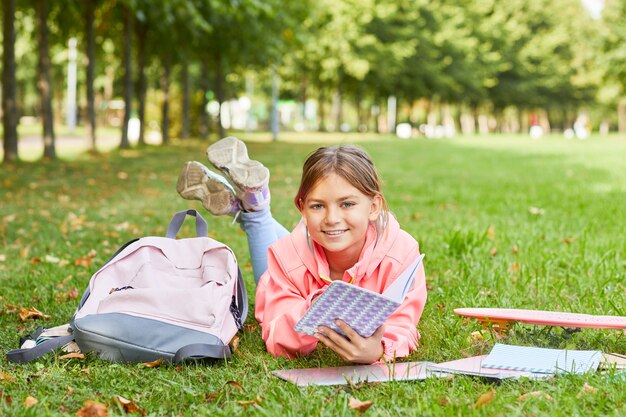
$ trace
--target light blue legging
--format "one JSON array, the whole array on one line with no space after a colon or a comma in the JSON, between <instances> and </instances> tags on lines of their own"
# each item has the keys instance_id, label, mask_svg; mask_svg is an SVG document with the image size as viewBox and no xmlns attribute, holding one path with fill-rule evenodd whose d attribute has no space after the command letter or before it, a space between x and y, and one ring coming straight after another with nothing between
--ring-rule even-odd
<instances>
[{"instance_id":1,"label":"light blue legging","mask_svg":"<svg viewBox=\"0 0 626 417\"><path fill-rule=\"evenodd\" d=\"M267 269L267 263L268 249L272 244L285 235L289 234L288 230L275 220L272 215L269 207L260 211L250 212L240 212L237 220L242 230L246 233L250 255L252 263L254 277L257 284L261 276Z\"/></svg>"}]
</instances>

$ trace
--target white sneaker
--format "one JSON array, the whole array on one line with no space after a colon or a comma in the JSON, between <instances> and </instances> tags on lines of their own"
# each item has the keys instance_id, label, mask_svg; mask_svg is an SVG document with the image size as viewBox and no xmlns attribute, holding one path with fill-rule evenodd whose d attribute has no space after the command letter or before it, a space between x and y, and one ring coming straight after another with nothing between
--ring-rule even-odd
<instances>
[{"instance_id":1,"label":"white sneaker","mask_svg":"<svg viewBox=\"0 0 626 417\"><path fill-rule=\"evenodd\" d=\"M208 159L213 165L227 176L234 187L236 191L236 196L241 202L243 209L249 211L258 211L268 206L270 202L269 181L270 174L268 169L261 163L250 159L248 155L245 143L234 137L227 137L208 147L207 152Z\"/></svg>"},{"instance_id":2,"label":"white sneaker","mask_svg":"<svg viewBox=\"0 0 626 417\"><path fill-rule=\"evenodd\" d=\"M188 161L181 172L178 179L176 188L181 197L190 200L200 200L205 208L214 215L233 214L240 210L239 204L233 188L224 177L211 171L202 164L196 161Z\"/></svg>"}]
</instances>

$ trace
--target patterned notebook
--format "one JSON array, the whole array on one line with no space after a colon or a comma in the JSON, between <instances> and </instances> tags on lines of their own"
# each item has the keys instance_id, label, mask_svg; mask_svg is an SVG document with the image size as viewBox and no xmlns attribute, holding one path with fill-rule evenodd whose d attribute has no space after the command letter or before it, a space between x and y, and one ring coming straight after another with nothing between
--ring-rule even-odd
<instances>
[{"instance_id":1,"label":"patterned notebook","mask_svg":"<svg viewBox=\"0 0 626 417\"><path fill-rule=\"evenodd\" d=\"M342 281L333 281L294 327L296 331L312 336L320 325L326 326L341 334L344 334L334 323L334 319L342 319L352 327L361 337L370 337L402 303L412 283L413 277L424 255L422 255L402 273L383 295Z\"/></svg>"}]
</instances>

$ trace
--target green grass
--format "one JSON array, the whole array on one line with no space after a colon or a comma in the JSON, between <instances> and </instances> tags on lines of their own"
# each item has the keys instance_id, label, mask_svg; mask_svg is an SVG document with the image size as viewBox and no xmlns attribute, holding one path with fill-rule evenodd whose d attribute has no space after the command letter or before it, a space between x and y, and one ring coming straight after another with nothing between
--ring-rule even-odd
<instances>
[{"instance_id":1,"label":"green grass","mask_svg":"<svg viewBox=\"0 0 626 417\"><path fill-rule=\"evenodd\" d=\"M626 209L626 139L615 137L568 142L557 136L534 142L526 137L493 136L468 139L399 141L388 138L362 143L377 163L389 204L403 227L419 241L425 257L429 297L420 325L421 347L408 360L443 361L488 351L497 339L488 331L483 331L484 341L471 336L482 328L475 322L462 320L452 312L455 307L515 307L626 316ZM111 364L89 356L85 359L60 359L54 355L29 364L11 364L0 358L0 416L75 415L87 399L109 404L109 415L125 414L112 400L117 394L130 399L152 416L239 415L315 416L358 415L347 406L350 397L374 402L367 415L497 415L530 416L625 415L626 393L622 383L612 382L603 375L564 376L548 381L510 380L498 384L470 377L338 387L300 388L269 375L266 370L342 365L331 351L320 349L307 358L291 361L266 354L258 327L247 326L233 360L227 364L147 367L135 364ZM0 303L0 346L4 351L17 347L19 337L39 326L52 326L69 321L79 301L66 298L72 286L82 292L94 271L125 241L143 235L163 235L172 213L190 207L200 209L200 204L179 199L174 184L184 160L203 160L206 143L182 140L166 148L153 147L53 162L22 163L0 167ZM291 198L296 192L303 158L329 137L303 135L294 140L270 144L257 137L249 145L250 154L270 167L274 217L290 228L299 220ZM505 342L546 347L589 349L626 353L626 334L622 331L587 329L573 334L562 329L517 324ZM245 236L228 218L207 217L211 236L230 245L238 256L253 304L254 286ZM51 318L23 322L9 309L11 305L37 308ZM478 409L474 405L479 396L493 389L496 393L492 402ZM541 390L551 397L518 401L520 394ZM77 258L94 257L89 267L75 265ZM29 395L39 400L31 409L22 405ZM354 141L358 136L340 136L338 141ZM191 225L184 225L183 235L191 236ZM584 390L585 383L598 390L594 394ZM255 323L251 313L247 323Z\"/></svg>"}]
</instances>

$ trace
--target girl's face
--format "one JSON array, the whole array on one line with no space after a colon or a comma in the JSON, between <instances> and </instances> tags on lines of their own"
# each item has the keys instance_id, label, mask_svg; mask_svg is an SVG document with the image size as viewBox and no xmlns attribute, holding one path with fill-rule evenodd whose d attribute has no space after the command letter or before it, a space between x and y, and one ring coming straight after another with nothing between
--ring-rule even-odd
<instances>
[{"instance_id":1,"label":"girl's face","mask_svg":"<svg viewBox=\"0 0 626 417\"><path fill-rule=\"evenodd\" d=\"M332 173L319 181L308 194L302 205L301 213L311 238L325 249L327 253L331 252L335 255L345 255L347 259L357 260L363 247L369 223L378 219L381 207L381 200L379 196L373 198L365 195L339 175Z\"/></svg>"}]
</instances>

